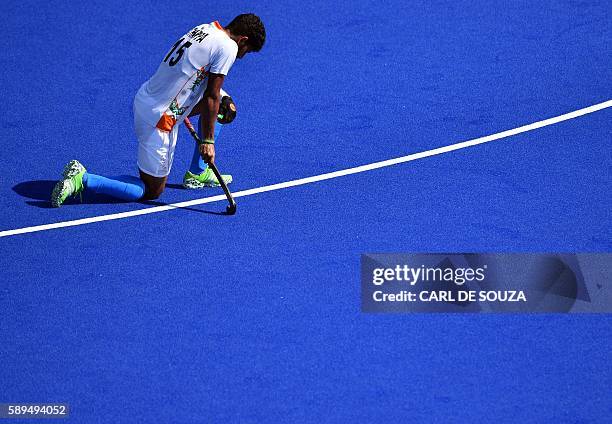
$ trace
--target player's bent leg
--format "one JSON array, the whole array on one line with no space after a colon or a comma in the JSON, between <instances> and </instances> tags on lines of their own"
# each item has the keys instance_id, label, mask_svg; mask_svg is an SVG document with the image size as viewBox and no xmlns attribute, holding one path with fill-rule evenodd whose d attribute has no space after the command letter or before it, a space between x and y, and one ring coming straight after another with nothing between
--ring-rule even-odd
<instances>
[{"instance_id":1,"label":"player's bent leg","mask_svg":"<svg viewBox=\"0 0 612 424\"><path fill-rule=\"evenodd\" d=\"M169 131L163 130L151 125L141 118L140 114L136 108L134 114L134 125L136 134L138 141L138 151L137 164L140 175L140 179L143 183L145 188L142 200L153 200L159 198L166 186L167 178L170 173L173 161L178 135L178 125L176 125Z\"/></svg>"},{"instance_id":2,"label":"player's bent leg","mask_svg":"<svg viewBox=\"0 0 612 424\"><path fill-rule=\"evenodd\" d=\"M194 149L191 162L190 164L189 171L194 174L199 174L209 168L202 158L200 153L198 144L194 142ZM214 139L218 141L223 125L218 123L215 126ZM201 132L201 119L199 119L198 122L199 131Z\"/></svg>"},{"instance_id":3,"label":"player's bent leg","mask_svg":"<svg viewBox=\"0 0 612 424\"><path fill-rule=\"evenodd\" d=\"M124 201L136 201L142 199L145 193L145 186L144 182L135 177L126 176L113 179L90 173L85 168L78 160L72 160L65 166L62 174L63 178L55 186L51 195L51 200L52 206L57 207L61 206L69 197L79 195L85 191L95 194L103 194Z\"/></svg>"},{"instance_id":4,"label":"player's bent leg","mask_svg":"<svg viewBox=\"0 0 612 424\"><path fill-rule=\"evenodd\" d=\"M198 145L194 143L194 149L191 162L188 170L185 174L183 180L183 187L189 189L198 189L206 187L216 187L220 185L218 180L212 171L202 159L200 154ZM188 117L199 116L199 130L201 134L201 114L206 106L202 101L195 105ZM224 123L221 120L222 116L220 113L218 122L215 126L214 139L218 140ZM221 95L222 99L229 99L230 103L234 103L227 92L221 89ZM233 180L232 175L221 175L226 184L230 184ZM233 109L235 117L235 105ZM222 113L221 106L219 112Z\"/></svg>"},{"instance_id":5,"label":"player's bent leg","mask_svg":"<svg viewBox=\"0 0 612 424\"><path fill-rule=\"evenodd\" d=\"M145 185L141 180L136 177L128 176L123 176L114 178L110 178L90 173L85 173L83 180L84 185L87 192L91 192L95 194L101 194L121 200L130 202L140 200L145 193Z\"/></svg>"},{"instance_id":6,"label":"player's bent leg","mask_svg":"<svg viewBox=\"0 0 612 424\"><path fill-rule=\"evenodd\" d=\"M167 176L163 177L156 177L148 174L140 170L140 178L145 186L144 195L141 200L154 200L160 197L165 187L167 180Z\"/></svg>"},{"instance_id":7,"label":"player's bent leg","mask_svg":"<svg viewBox=\"0 0 612 424\"><path fill-rule=\"evenodd\" d=\"M194 149L190 166L183 178L183 187L189 189L198 189L206 187L217 187L220 185L218 180L212 171L203 160L201 157L198 144L194 144ZM215 126L215 140L218 140L223 124L217 123ZM233 180L232 175L221 175L226 184L230 184ZM201 133L201 119L199 119L199 127Z\"/></svg>"}]
</instances>

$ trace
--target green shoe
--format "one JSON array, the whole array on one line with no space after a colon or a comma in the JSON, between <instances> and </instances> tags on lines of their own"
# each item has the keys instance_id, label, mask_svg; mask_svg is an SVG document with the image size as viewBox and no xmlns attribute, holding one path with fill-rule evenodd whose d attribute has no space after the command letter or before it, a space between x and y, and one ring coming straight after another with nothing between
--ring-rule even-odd
<instances>
[{"instance_id":1,"label":"green shoe","mask_svg":"<svg viewBox=\"0 0 612 424\"><path fill-rule=\"evenodd\" d=\"M217 187L220 185L218 180L210 168L208 168L200 174L194 174L189 171L186 172L183 179L183 187L189 189L197 189L205 187ZM222 175L223 180L226 184L230 184L233 180L232 175Z\"/></svg>"},{"instance_id":2,"label":"green shoe","mask_svg":"<svg viewBox=\"0 0 612 424\"><path fill-rule=\"evenodd\" d=\"M65 202L67 198L81 193L84 188L83 181L83 176L87 170L77 161L73 160L66 165L64 169L63 175L68 177L64 178L57 183L54 188L51 195L51 203L53 207L60 207Z\"/></svg>"}]
</instances>

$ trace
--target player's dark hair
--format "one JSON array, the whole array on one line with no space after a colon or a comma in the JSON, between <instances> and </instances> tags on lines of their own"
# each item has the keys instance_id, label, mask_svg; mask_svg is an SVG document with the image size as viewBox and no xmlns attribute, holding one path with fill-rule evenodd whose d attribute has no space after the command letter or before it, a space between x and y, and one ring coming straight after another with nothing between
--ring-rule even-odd
<instances>
[{"instance_id":1,"label":"player's dark hair","mask_svg":"<svg viewBox=\"0 0 612 424\"><path fill-rule=\"evenodd\" d=\"M248 37L248 43L253 51L259 52L265 43L266 34L264 25L260 18L254 14L242 14L235 17L226 27L232 34L245 36Z\"/></svg>"}]
</instances>

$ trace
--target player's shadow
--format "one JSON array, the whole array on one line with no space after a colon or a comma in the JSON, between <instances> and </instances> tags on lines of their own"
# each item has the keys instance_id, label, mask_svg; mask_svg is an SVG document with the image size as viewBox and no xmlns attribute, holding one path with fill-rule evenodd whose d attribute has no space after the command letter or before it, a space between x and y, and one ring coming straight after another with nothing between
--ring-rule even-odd
<instances>
[{"instance_id":1,"label":"player's shadow","mask_svg":"<svg viewBox=\"0 0 612 424\"><path fill-rule=\"evenodd\" d=\"M215 215L228 215L228 212L218 212L199 209L191 208L192 207L173 206L167 203L162 202L158 201L154 201L150 200L142 203L147 204L158 206L171 206L180 209L197 212L210 214ZM187 190L181 184L166 183L166 189Z\"/></svg>"},{"instance_id":2,"label":"player's shadow","mask_svg":"<svg viewBox=\"0 0 612 424\"><path fill-rule=\"evenodd\" d=\"M36 180L21 182L13 187L12 190L21 196L33 200L27 200L25 204L45 209L52 208L50 200L50 194L58 180ZM89 204L106 204L129 203L118 199L103 195L84 192L81 202ZM188 207L177 207L175 208L196 212L217 215L225 215L225 212L218 212L199 209ZM168 206L168 203L156 201L143 201L142 204L158 206ZM81 203L79 196L75 198L68 199L65 205L76 204ZM180 184L167 184L166 188L185 190Z\"/></svg>"},{"instance_id":3,"label":"player's shadow","mask_svg":"<svg viewBox=\"0 0 612 424\"><path fill-rule=\"evenodd\" d=\"M180 206L175 206L171 204L166 203L157 201L150 200L148 201L144 201L141 203L154 206L170 206L176 209L184 210L189 211L208 214L213 215L230 215L226 212L221 212L199 209L190 207Z\"/></svg>"},{"instance_id":4,"label":"player's shadow","mask_svg":"<svg viewBox=\"0 0 612 424\"><path fill-rule=\"evenodd\" d=\"M11 189L18 194L23 197L40 200L45 200L49 201L50 195L57 181L47 180L39 180L35 181L28 181L20 183L16 185ZM27 202L28 204L31 202Z\"/></svg>"},{"instance_id":5,"label":"player's shadow","mask_svg":"<svg viewBox=\"0 0 612 424\"><path fill-rule=\"evenodd\" d=\"M57 180L35 180L22 182L12 187L13 191L22 196L33 200L26 201L27 204L33 206L41 208L52 208L50 197ZM83 203L94 204L101 204L124 203L126 202L111 197L97 194L83 193ZM68 199L65 204L76 204L81 203L78 196L75 198Z\"/></svg>"},{"instance_id":6,"label":"player's shadow","mask_svg":"<svg viewBox=\"0 0 612 424\"><path fill-rule=\"evenodd\" d=\"M166 186L166 188L169 188L181 190L186 190L183 186L182 184L177 184L167 183Z\"/></svg>"}]
</instances>

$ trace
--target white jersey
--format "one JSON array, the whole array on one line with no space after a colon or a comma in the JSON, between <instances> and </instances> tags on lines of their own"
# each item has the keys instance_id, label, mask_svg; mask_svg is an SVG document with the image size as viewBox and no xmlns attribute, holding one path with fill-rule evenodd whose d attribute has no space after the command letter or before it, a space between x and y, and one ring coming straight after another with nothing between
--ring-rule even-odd
<instances>
[{"instance_id":1,"label":"white jersey","mask_svg":"<svg viewBox=\"0 0 612 424\"><path fill-rule=\"evenodd\" d=\"M236 58L238 46L224 31L221 25L216 21L209 24L203 24L196 27L179 39L168 52L154 75L140 87L134 101L135 112L139 114L145 121L163 131L170 132L177 123L181 123L195 105L202 99L207 83L208 73L227 75Z\"/></svg>"}]
</instances>

